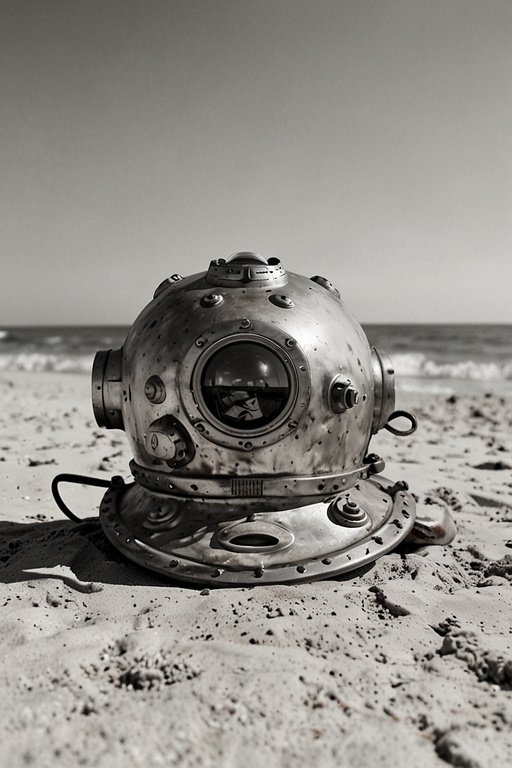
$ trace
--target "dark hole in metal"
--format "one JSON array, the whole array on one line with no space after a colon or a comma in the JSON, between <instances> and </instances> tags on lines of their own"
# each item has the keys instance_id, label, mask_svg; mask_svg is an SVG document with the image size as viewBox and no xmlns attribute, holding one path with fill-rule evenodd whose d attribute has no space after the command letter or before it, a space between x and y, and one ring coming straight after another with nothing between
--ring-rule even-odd
<instances>
[{"instance_id":1,"label":"dark hole in metal","mask_svg":"<svg viewBox=\"0 0 512 768\"><path fill-rule=\"evenodd\" d=\"M267 534L248 533L237 535L230 539L230 544L238 546L248 547L273 547L279 543L279 539L277 537Z\"/></svg>"}]
</instances>

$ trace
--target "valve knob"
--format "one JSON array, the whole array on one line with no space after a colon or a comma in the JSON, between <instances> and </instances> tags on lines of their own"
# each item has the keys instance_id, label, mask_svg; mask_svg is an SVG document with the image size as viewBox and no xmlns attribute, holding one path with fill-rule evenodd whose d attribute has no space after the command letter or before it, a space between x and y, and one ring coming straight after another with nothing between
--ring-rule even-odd
<instances>
[{"instance_id":1,"label":"valve knob","mask_svg":"<svg viewBox=\"0 0 512 768\"><path fill-rule=\"evenodd\" d=\"M332 380L329 391L329 403L331 410L335 413L341 413L357 405L359 401L359 392L352 384L350 380L339 374Z\"/></svg>"},{"instance_id":2,"label":"valve knob","mask_svg":"<svg viewBox=\"0 0 512 768\"><path fill-rule=\"evenodd\" d=\"M173 460L180 451L184 450L185 444L174 431L169 434L160 430L149 429L146 439L146 448L154 457L168 461Z\"/></svg>"},{"instance_id":3,"label":"valve knob","mask_svg":"<svg viewBox=\"0 0 512 768\"><path fill-rule=\"evenodd\" d=\"M171 416L165 416L156 420L149 426L145 435L145 447L147 452L153 457L164 461L172 468L184 465L192 459L194 454L193 445L184 428L178 421Z\"/></svg>"},{"instance_id":4,"label":"valve knob","mask_svg":"<svg viewBox=\"0 0 512 768\"><path fill-rule=\"evenodd\" d=\"M367 511L347 496L335 499L331 506L330 511L332 518L336 523L345 527L353 528L364 527L371 521Z\"/></svg>"}]
</instances>

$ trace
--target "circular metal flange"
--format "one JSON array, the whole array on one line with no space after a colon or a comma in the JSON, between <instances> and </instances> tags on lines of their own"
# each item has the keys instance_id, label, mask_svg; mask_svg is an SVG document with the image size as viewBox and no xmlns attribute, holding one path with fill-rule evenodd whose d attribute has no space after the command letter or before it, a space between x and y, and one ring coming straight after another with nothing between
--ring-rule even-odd
<instances>
[{"instance_id":1,"label":"circular metal flange","mask_svg":"<svg viewBox=\"0 0 512 768\"><path fill-rule=\"evenodd\" d=\"M267 476L241 475L236 476L226 475L211 475L204 477L195 477L186 472L175 471L171 474L141 466L132 459L130 469L136 481L151 491L183 497L246 499L267 498L292 500L293 507L293 499L310 497L331 498L345 489L350 488L357 482L368 478L369 474L374 474L371 463L342 474L333 474L293 476L271 474Z\"/></svg>"},{"instance_id":2,"label":"circular metal flange","mask_svg":"<svg viewBox=\"0 0 512 768\"><path fill-rule=\"evenodd\" d=\"M375 347L371 347L371 355L374 379L374 403L372 427L372 434L376 434L381 429L385 426L395 406L395 378L393 365L388 356L380 352Z\"/></svg>"},{"instance_id":3,"label":"circular metal flange","mask_svg":"<svg viewBox=\"0 0 512 768\"><path fill-rule=\"evenodd\" d=\"M154 404L162 404L166 398L166 392L165 385L161 378L156 375L152 375L147 380L144 387L144 394L149 401Z\"/></svg>"},{"instance_id":4,"label":"circular metal flange","mask_svg":"<svg viewBox=\"0 0 512 768\"><path fill-rule=\"evenodd\" d=\"M329 513L333 521L344 526L354 528L362 527L368 524L369 516L366 510L359 506L356 502L349 500L349 493L344 497L338 497L331 505L329 509Z\"/></svg>"},{"instance_id":5,"label":"circular metal flange","mask_svg":"<svg viewBox=\"0 0 512 768\"><path fill-rule=\"evenodd\" d=\"M268 298L271 303L280 308L285 309L290 309L294 308L295 304L291 298L285 295L271 294Z\"/></svg>"},{"instance_id":6,"label":"circular metal flange","mask_svg":"<svg viewBox=\"0 0 512 768\"><path fill-rule=\"evenodd\" d=\"M310 394L310 369L306 358L296 341L274 327L260 321L251 321L251 331L245 329L244 318L235 318L229 321L217 324L199 334L195 343L191 345L180 366L177 379L179 391L184 408L190 421L199 432L216 444L240 450L250 450L277 442L296 429L308 405ZM201 378L207 364L218 351L240 342L251 342L276 355L286 370L290 386L288 400L285 406L271 423L266 423L256 429L238 429L217 419L207 406L202 395Z\"/></svg>"},{"instance_id":7,"label":"circular metal flange","mask_svg":"<svg viewBox=\"0 0 512 768\"><path fill-rule=\"evenodd\" d=\"M287 274L279 259L275 258L267 259L253 252L240 252L232 255L228 260L222 259L217 259L211 262L205 277L206 282L213 286L236 287L252 287L265 288L284 285L287 281Z\"/></svg>"},{"instance_id":8,"label":"circular metal flange","mask_svg":"<svg viewBox=\"0 0 512 768\"><path fill-rule=\"evenodd\" d=\"M223 295L221 294L210 293L202 296L200 300L201 307L210 308L217 307L223 303L224 299Z\"/></svg>"},{"instance_id":9,"label":"circular metal flange","mask_svg":"<svg viewBox=\"0 0 512 768\"><path fill-rule=\"evenodd\" d=\"M308 581L339 575L372 562L393 549L408 535L415 521L415 501L405 489L389 494L386 489L394 485L380 476L362 482L341 497L357 505L368 514L368 522L358 528L348 527L333 520L329 513L329 502L319 502L303 507L255 514L250 516L234 515L228 503L183 500L152 493L135 483L119 488L109 487L100 505L100 520L107 538L126 556L138 564L175 579L199 583L237 586ZM159 530L151 529L147 524L158 505L162 526ZM170 516L168 527L164 525L166 503L174 509L179 505L179 517Z\"/></svg>"},{"instance_id":10,"label":"circular metal flange","mask_svg":"<svg viewBox=\"0 0 512 768\"><path fill-rule=\"evenodd\" d=\"M96 353L93 364L91 381L93 410L97 424L101 427L124 429L122 406L123 399L122 382L123 348L100 351Z\"/></svg>"},{"instance_id":11,"label":"circular metal flange","mask_svg":"<svg viewBox=\"0 0 512 768\"><path fill-rule=\"evenodd\" d=\"M165 531L175 527L180 521L182 513L179 504L167 504L158 505L151 509L143 523L143 527L149 531Z\"/></svg>"}]
</instances>

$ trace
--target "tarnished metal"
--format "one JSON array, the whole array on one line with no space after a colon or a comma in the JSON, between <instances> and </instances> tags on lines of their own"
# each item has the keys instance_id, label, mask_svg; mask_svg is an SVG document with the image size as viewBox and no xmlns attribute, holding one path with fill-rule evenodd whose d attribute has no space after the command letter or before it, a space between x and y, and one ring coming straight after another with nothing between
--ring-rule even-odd
<instances>
[{"instance_id":1,"label":"tarnished metal","mask_svg":"<svg viewBox=\"0 0 512 768\"><path fill-rule=\"evenodd\" d=\"M372 464L366 464L343 474L319 474L307 476L281 475L246 475L242 476L206 475L202 477L192 476L185 469L173 472L171 477L159 467L151 469L143 467L132 461L129 466L136 481L148 489L164 493L172 493L180 496L214 498L241 497L245 498L258 496L278 500L281 505L287 498L291 505L296 505L299 499L305 504L314 502L316 499L334 495L375 473ZM381 470L385 468L381 459ZM254 487L258 492L250 492Z\"/></svg>"},{"instance_id":2,"label":"tarnished metal","mask_svg":"<svg viewBox=\"0 0 512 768\"><path fill-rule=\"evenodd\" d=\"M323 277L306 278L286 271L280 261L244 251L227 260L213 260L206 272L183 278L176 274L159 284L154 299L136 319L121 350L97 353L93 373L93 406L98 425L125 429L134 455L131 465L136 484L108 493L102 505L101 519L108 536L126 554L144 565L179 578L239 583L309 579L343 571L379 556L404 538L414 519L414 501L408 493L389 495L372 477L384 469L383 459L367 452L371 435L387 425L394 408L394 375L390 361L370 346L361 327L345 307L336 288Z\"/></svg>"},{"instance_id":3,"label":"tarnished metal","mask_svg":"<svg viewBox=\"0 0 512 768\"><path fill-rule=\"evenodd\" d=\"M158 286L155 290L153 298L155 299L165 290L171 285L183 279L181 275L177 274L173 274L173 275L169 277L164 279Z\"/></svg>"},{"instance_id":4,"label":"tarnished metal","mask_svg":"<svg viewBox=\"0 0 512 768\"><path fill-rule=\"evenodd\" d=\"M340 294L338 290L330 281L325 278L317 275L309 278L314 282L320 285L326 289L334 294L339 300Z\"/></svg>"},{"instance_id":5,"label":"tarnished metal","mask_svg":"<svg viewBox=\"0 0 512 768\"><path fill-rule=\"evenodd\" d=\"M358 528L369 524L369 516L367 511L356 502L347 497L339 497L330 505L329 512L333 521L343 526L353 528Z\"/></svg>"},{"instance_id":6,"label":"tarnished metal","mask_svg":"<svg viewBox=\"0 0 512 768\"><path fill-rule=\"evenodd\" d=\"M211 262L205 277L208 284L216 286L231 287L242 287L249 284L267 288L271 286L275 287L286 284L287 274L279 259L273 258L267 260L258 254L249 251L236 253L235 257L228 260L218 259Z\"/></svg>"},{"instance_id":7,"label":"tarnished metal","mask_svg":"<svg viewBox=\"0 0 512 768\"><path fill-rule=\"evenodd\" d=\"M329 390L329 402L331 409L334 413L342 413L348 409L353 407L359 403L359 392L352 386L351 381L339 373L332 381Z\"/></svg>"},{"instance_id":8,"label":"tarnished metal","mask_svg":"<svg viewBox=\"0 0 512 768\"><path fill-rule=\"evenodd\" d=\"M150 493L136 483L107 491L100 507L100 517L103 528L110 541L134 562L175 579L222 585L246 585L308 581L338 575L370 563L397 546L411 530L415 513L414 498L404 491L392 497L386 495L375 480L368 480L342 497L343 504L352 501L362 513L362 524L351 526L343 516L339 520L331 513L333 504L326 501L287 510L275 510L249 515L241 509L235 511L218 500L205 504L192 499L180 501L181 516L176 515L176 499ZM158 520L164 520L168 508L169 525L159 525Z\"/></svg>"},{"instance_id":9,"label":"tarnished metal","mask_svg":"<svg viewBox=\"0 0 512 768\"><path fill-rule=\"evenodd\" d=\"M159 376L154 375L149 377L145 384L144 393L149 401L155 404L161 404L166 399L166 392L164 383Z\"/></svg>"},{"instance_id":10,"label":"tarnished metal","mask_svg":"<svg viewBox=\"0 0 512 768\"><path fill-rule=\"evenodd\" d=\"M189 463L194 456L195 447L187 431L177 419L169 414L154 421L150 424L144 437L145 448L148 454L153 457L153 463L159 464L163 461L172 469L181 467Z\"/></svg>"},{"instance_id":11,"label":"tarnished metal","mask_svg":"<svg viewBox=\"0 0 512 768\"><path fill-rule=\"evenodd\" d=\"M375 384L372 429L372 434L376 434L381 429L385 427L387 422L395 407L395 385L394 368L392 363L388 356L379 351L372 346L371 355Z\"/></svg>"},{"instance_id":12,"label":"tarnished metal","mask_svg":"<svg viewBox=\"0 0 512 768\"><path fill-rule=\"evenodd\" d=\"M98 352L95 357L92 374L92 398L94 415L99 426L109 428L124 429L123 414L123 402L126 398L126 392L123 388L122 373L122 363L123 349Z\"/></svg>"}]
</instances>

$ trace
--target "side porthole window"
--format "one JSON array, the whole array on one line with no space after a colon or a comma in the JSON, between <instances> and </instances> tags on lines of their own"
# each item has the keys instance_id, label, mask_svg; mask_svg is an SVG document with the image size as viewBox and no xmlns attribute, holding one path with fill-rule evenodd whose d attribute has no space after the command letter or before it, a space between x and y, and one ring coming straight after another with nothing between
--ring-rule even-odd
<instances>
[{"instance_id":1,"label":"side porthole window","mask_svg":"<svg viewBox=\"0 0 512 768\"><path fill-rule=\"evenodd\" d=\"M247 431L259 429L273 423L287 407L290 398L291 388L288 370L283 362L273 350L256 342L244 341L229 344L215 352L207 362L202 372L200 383L202 397L207 408L216 420L229 427Z\"/></svg>"}]
</instances>

